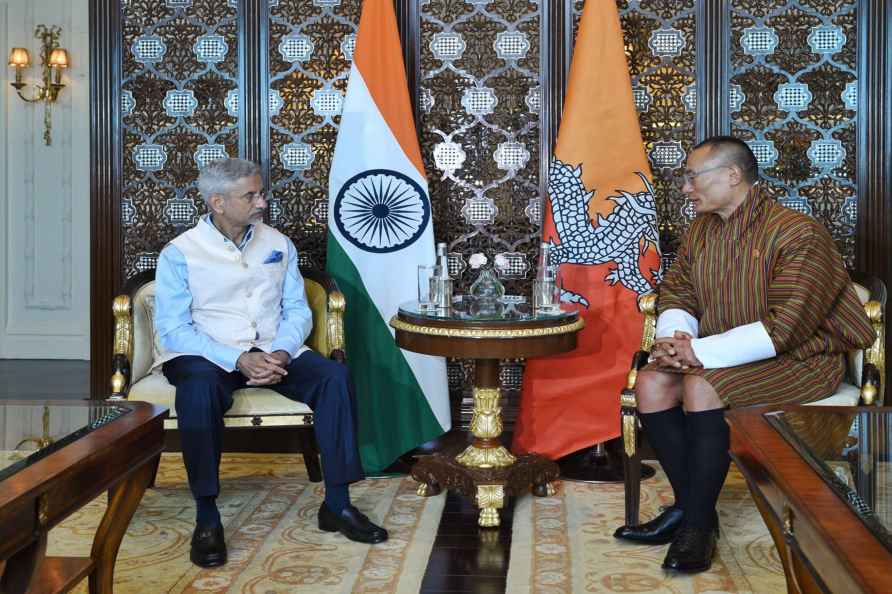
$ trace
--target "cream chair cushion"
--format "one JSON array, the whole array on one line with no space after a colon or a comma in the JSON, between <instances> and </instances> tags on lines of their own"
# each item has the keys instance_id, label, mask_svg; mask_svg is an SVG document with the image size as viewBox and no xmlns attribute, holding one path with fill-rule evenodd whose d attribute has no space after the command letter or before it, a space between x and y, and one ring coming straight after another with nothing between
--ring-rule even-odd
<instances>
[{"instance_id":1,"label":"cream chair cushion","mask_svg":"<svg viewBox=\"0 0 892 594\"><path fill-rule=\"evenodd\" d=\"M313 412L306 404L291 400L270 389L260 388L247 388L235 391L233 405L224 418L241 417L262 417L284 415L309 415ZM141 379L131 387L127 400L148 402L168 407L171 416L165 423L165 428L176 428L175 389L161 373L151 373Z\"/></svg>"},{"instance_id":2,"label":"cream chair cushion","mask_svg":"<svg viewBox=\"0 0 892 594\"><path fill-rule=\"evenodd\" d=\"M840 384L835 394L827 398L807 404L813 406L857 406L860 399L860 389L857 387L845 381Z\"/></svg>"}]
</instances>

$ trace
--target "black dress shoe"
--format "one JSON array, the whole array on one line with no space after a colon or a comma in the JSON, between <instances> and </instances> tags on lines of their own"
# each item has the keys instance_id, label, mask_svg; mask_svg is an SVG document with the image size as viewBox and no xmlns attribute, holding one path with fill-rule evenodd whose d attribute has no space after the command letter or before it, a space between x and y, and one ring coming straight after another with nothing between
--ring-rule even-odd
<instances>
[{"instance_id":1,"label":"black dress shoe","mask_svg":"<svg viewBox=\"0 0 892 594\"><path fill-rule=\"evenodd\" d=\"M318 517L318 526L320 530L330 532L339 532L351 540L369 544L374 544L386 541L388 537L387 531L371 522L369 518L353 506L349 504L338 516L323 503L319 510Z\"/></svg>"},{"instance_id":2,"label":"black dress shoe","mask_svg":"<svg viewBox=\"0 0 892 594\"><path fill-rule=\"evenodd\" d=\"M196 526L191 542L190 560L196 565L207 568L224 565L227 561L227 550L224 538L223 526L220 525L210 527L204 527Z\"/></svg>"},{"instance_id":3,"label":"black dress shoe","mask_svg":"<svg viewBox=\"0 0 892 594\"><path fill-rule=\"evenodd\" d=\"M684 518L684 512L680 507L672 506L666 509L654 519L636 526L623 525L614 532L615 538L646 544L664 544L671 541L681 526Z\"/></svg>"},{"instance_id":4,"label":"black dress shoe","mask_svg":"<svg viewBox=\"0 0 892 594\"><path fill-rule=\"evenodd\" d=\"M717 538L715 529L703 530L690 527L684 527L678 533L670 546L662 566L663 568L686 573L696 573L706 571L710 568L715 551Z\"/></svg>"}]
</instances>

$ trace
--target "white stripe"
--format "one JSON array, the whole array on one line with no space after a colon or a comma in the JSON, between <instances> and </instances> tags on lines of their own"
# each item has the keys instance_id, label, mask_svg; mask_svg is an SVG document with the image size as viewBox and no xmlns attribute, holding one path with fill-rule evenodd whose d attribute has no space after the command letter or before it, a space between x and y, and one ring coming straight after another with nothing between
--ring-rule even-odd
<instances>
[{"instance_id":1,"label":"white stripe","mask_svg":"<svg viewBox=\"0 0 892 594\"><path fill-rule=\"evenodd\" d=\"M676 329L690 334L692 338L698 338L699 324L697 319L685 310L674 308L666 310L658 316L656 324L655 338L673 337Z\"/></svg>"},{"instance_id":2,"label":"white stripe","mask_svg":"<svg viewBox=\"0 0 892 594\"><path fill-rule=\"evenodd\" d=\"M692 339L691 345L695 355L700 361L705 369L726 368L772 358L777 354L771 338L762 322L755 322L735 327L723 333L703 338Z\"/></svg>"},{"instance_id":3,"label":"white stripe","mask_svg":"<svg viewBox=\"0 0 892 594\"><path fill-rule=\"evenodd\" d=\"M421 236L410 247L390 253L369 253L358 248L345 238L337 227L332 209L335 197L345 182L358 173L372 169L388 169L398 171L418 183L427 195L427 182L404 152L375 104L359 71L353 63L351 70L329 181L329 229L359 272L366 289L386 324L396 312L400 303L417 299L417 265L432 264L435 252L434 247L433 227L430 221ZM403 351L404 356L423 390L434 414L442 428L447 431L451 426L445 359Z\"/></svg>"}]
</instances>

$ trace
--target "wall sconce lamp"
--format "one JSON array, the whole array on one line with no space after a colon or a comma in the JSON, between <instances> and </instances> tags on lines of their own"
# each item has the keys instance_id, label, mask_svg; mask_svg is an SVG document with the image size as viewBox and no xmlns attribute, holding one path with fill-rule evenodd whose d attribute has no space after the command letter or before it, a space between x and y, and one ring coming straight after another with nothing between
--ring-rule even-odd
<instances>
[{"instance_id":1,"label":"wall sconce lamp","mask_svg":"<svg viewBox=\"0 0 892 594\"><path fill-rule=\"evenodd\" d=\"M29 67L31 62L30 55L26 48L15 47L10 50L8 65L15 68L15 81L11 83L20 98L29 103L44 103L44 141L47 146L51 145L51 133L52 129L51 114L51 105L56 102L60 91L65 85L61 83L62 69L70 67L68 52L59 46L59 39L61 32L61 27L56 25L48 26L40 24L35 29L35 38L41 41L41 51L42 85L36 85L36 91L31 98L25 96L22 91L27 85L23 80L23 70Z\"/></svg>"}]
</instances>

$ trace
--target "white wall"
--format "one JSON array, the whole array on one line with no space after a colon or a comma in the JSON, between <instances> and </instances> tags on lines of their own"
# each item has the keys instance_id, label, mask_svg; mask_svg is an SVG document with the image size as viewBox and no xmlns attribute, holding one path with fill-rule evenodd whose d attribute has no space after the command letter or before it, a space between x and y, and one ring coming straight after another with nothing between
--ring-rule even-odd
<instances>
[{"instance_id":1,"label":"white wall","mask_svg":"<svg viewBox=\"0 0 892 594\"><path fill-rule=\"evenodd\" d=\"M89 358L89 91L88 0L0 0L0 51L3 69L0 75L0 251L0 358ZM25 96L31 96L34 83L40 81L40 52L34 29L37 24L62 25L60 44L69 51L71 66L63 75L65 86L52 110L52 147L43 145L44 104L26 104L9 84L14 75L13 69L6 67L10 46L28 47L33 64L25 73Z\"/></svg>"}]
</instances>

